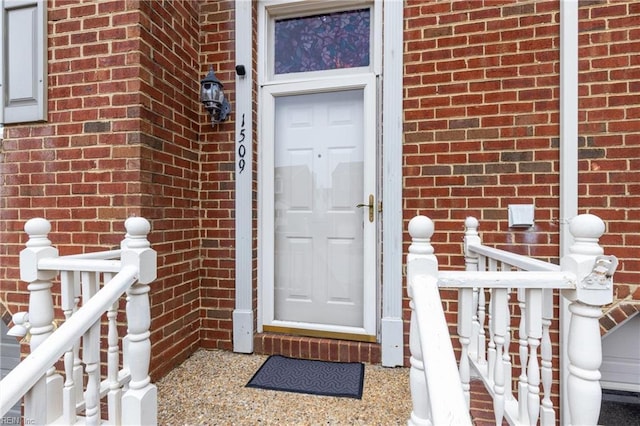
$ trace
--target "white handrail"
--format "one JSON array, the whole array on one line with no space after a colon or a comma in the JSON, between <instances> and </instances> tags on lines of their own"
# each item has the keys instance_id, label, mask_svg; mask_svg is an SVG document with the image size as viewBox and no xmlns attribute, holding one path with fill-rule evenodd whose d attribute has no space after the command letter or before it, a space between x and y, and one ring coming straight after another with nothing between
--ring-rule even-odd
<instances>
[{"instance_id":1,"label":"white handrail","mask_svg":"<svg viewBox=\"0 0 640 426\"><path fill-rule=\"evenodd\" d=\"M564 271L551 272L547 271L480 271L474 272L471 278L469 271L440 271L438 277L438 286L444 288L497 288L520 289L532 288L545 289L574 289L577 283L575 274Z\"/></svg>"},{"instance_id":2,"label":"white handrail","mask_svg":"<svg viewBox=\"0 0 640 426\"><path fill-rule=\"evenodd\" d=\"M412 312L410 326L410 383L413 406L408 425L472 424L469 415L467 393L464 388L457 369L451 341L437 285L438 266L430 241L433 231L433 222L424 216L412 219L408 227L412 240L407 258L407 288Z\"/></svg>"},{"instance_id":3,"label":"white handrail","mask_svg":"<svg viewBox=\"0 0 640 426\"><path fill-rule=\"evenodd\" d=\"M81 271L104 272L118 272L121 268L121 260L111 260L94 258L59 257L55 258L45 258L38 261L38 270L57 271Z\"/></svg>"},{"instance_id":4,"label":"white handrail","mask_svg":"<svg viewBox=\"0 0 640 426\"><path fill-rule=\"evenodd\" d=\"M466 271L477 271L479 266L477 263L479 257L483 257L523 271L560 271L560 266L549 262L546 262L523 255L483 245L478 233L479 223L477 219L471 216L466 218L465 223L464 251L465 255L465 263L467 263Z\"/></svg>"},{"instance_id":5,"label":"white handrail","mask_svg":"<svg viewBox=\"0 0 640 426\"><path fill-rule=\"evenodd\" d=\"M472 425L471 420L462 387L449 332L442 305L436 277L427 275L417 275L412 282L412 296L417 322L425 375L429 398L431 418L434 425Z\"/></svg>"},{"instance_id":6,"label":"white handrail","mask_svg":"<svg viewBox=\"0 0 640 426\"><path fill-rule=\"evenodd\" d=\"M67 258L68 259L104 259L102 260L116 259L120 258L122 252L121 248L116 250L112 250L96 252L75 254L74 255L60 256L61 259Z\"/></svg>"},{"instance_id":7,"label":"white handrail","mask_svg":"<svg viewBox=\"0 0 640 426\"><path fill-rule=\"evenodd\" d=\"M468 252L484 256L508 264L525 271L559 271L561 266L547 262L546 262L526 256L487 246L480 244L470 244L466 246Z\"/></svg>"},{"instance_id":8,"label":"white handrail","mask_svg":"<svg viewBox=\"0 0 640 426\"><path fill-rule=\"evenodd\" d=\"M126 266L93 297L86 302L77 312L66 321L47 339L45 344L39 346L19 364L0 382L0 387L4 390L0 394L0 411L5 414L47 371L82 335L98 321L104 312L119 299L136 280L138 270L132 266Z\"/></svg>"}]
</instances>

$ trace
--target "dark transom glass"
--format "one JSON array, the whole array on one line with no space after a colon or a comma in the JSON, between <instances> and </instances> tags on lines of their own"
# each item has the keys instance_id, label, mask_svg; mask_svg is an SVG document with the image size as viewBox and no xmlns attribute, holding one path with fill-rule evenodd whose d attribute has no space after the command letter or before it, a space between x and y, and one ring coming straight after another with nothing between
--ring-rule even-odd
<instances>
[{"instance_id":1,"label":"dark transom glass","mask_svg":"<svg viewBox=\"0 0 640 426\"><path fill-rule=\"evenodd\" d=\"M279 20L275 21L274 64L274 72L278 74L327 70L368 66L370 59L370 9L360 9L305 17Z\"/></svg>"}]
</instances>

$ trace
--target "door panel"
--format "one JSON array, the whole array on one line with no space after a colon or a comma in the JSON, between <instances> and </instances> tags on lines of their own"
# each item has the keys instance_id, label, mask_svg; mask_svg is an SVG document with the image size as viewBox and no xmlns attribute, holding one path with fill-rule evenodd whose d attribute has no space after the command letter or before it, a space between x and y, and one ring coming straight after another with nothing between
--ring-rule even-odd
<instances>
[{"instance_id":1,"label":"door panel","mask_svg":"<svg viewBox=\"0 0 640 426\"><path fill-rule=\"evenodd\" d=\"M363 232L365 215L354 206L362 201L364 171L363 90L345 90L334 92L282 96L275 99L274 206L274 320L301 323L321 324L363 328L363 311L364 279Z\"/></svg>"}]
</instances>

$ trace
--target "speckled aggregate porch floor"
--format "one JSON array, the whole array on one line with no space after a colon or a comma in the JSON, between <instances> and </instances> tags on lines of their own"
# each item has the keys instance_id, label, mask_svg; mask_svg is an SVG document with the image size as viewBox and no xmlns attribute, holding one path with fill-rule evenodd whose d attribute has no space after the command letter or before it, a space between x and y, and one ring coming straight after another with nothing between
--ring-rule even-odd
<instances>
[{"instance_id":1,"label":"speckled aggregate porch floor","mask_svg":"<svg viewBox=\"0 0 640 426\"><path fill-rule=\"evenodd\" d=\"M263 355L246 355L217 350L200 350L158 382L158 425L383 425L405 425L411 411L411 401L409 385L409 370L405 368L387 368L377 365L365 365L364 391L362 399L340 398L264 390L244 387L267 357Z\"/></svg>"}]
</instances>

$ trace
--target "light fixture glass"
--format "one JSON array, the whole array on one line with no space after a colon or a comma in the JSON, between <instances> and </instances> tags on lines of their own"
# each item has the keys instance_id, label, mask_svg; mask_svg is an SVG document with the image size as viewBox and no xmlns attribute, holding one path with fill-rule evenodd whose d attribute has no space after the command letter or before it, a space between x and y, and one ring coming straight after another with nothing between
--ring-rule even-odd
<instances>
[{"instance_id":1,"label":"light fixture glass","mask_svg":"<svg viewBox=\"0 0 640 426\"><path fill-rule=\"evenodd\" d=\"M230 104L224 95L222 83L220 81L215 75L211 67L209 72L201 82L201 90L200 99L210 116L212 125L222 122L226 120L231 110Z\"/></svg>"}]
</instances>

